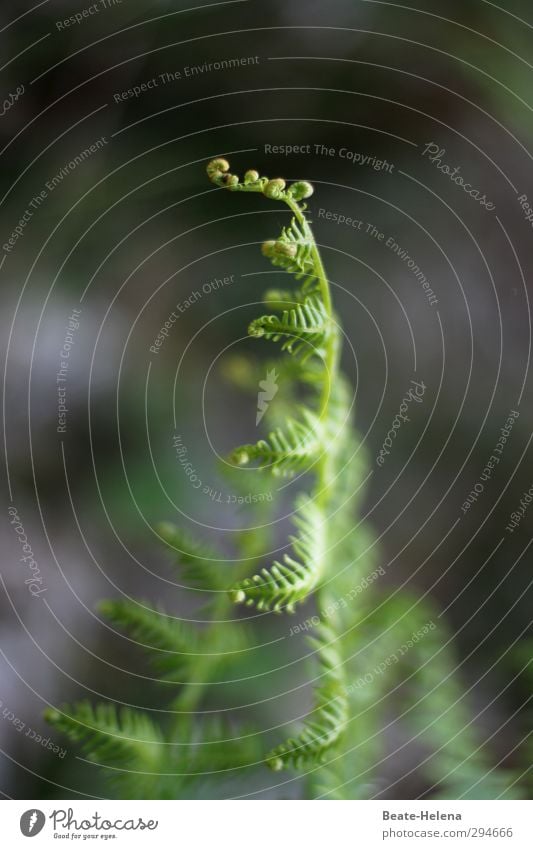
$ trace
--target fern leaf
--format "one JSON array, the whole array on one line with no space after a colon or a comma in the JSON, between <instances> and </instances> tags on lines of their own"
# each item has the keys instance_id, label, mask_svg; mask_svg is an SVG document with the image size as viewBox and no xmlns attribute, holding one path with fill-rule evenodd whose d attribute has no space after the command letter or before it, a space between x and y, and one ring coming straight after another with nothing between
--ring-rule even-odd
<instances>
[{"instance_id":1,"label":"fern leaf","mask_svg":"<svg viewBox=\"0 0 533 849\"><path fill-rule=\"evenodd\" d=\"M313 240L300 226L293 216L289 227L284 228L277 241L267 242L263 247L263 253L271 260L272 264L294 274L297 280L305 280L301 287L304 292L309 294L317 288L316 268L312 254Z\"/></svg>"},{"instance_id":2,"label":"fern leaf","mask_svg":"<svg viewBox=\"0 0 533 849\"><path fill-rule=\"evenodd\" d=\"M329 753L340 741L347 725L348 715L348 701L344 679L342 661L338 650L333 642L335 638L333 632L327 626L321 626L319 639L310 641L317 649L321 667L323 682L316 691L314 709L304 724L304 729L297 737L288 739L285 743L275 748L267 757L267 763L275 772L291 766L297 769L313 767L325 762Z\"/></svg>"},{"instance_id":3,"label":"fern leaf","mask_svg":"<svg viewBox=\"0 0 533 849\"><path fill-rule=\"evenodd\" d=\"M117 799L173 799L179 797L184 780L174 762L176 748L167 744L159 727L153 723L147 714L127 708L117 710L112 703L99 704L93 707L87 701L71 706L65 706L60 710L48 710L45 719L74 742L81 744L82 751L88 760L101 766L106 784Z\"/></svg>"},{"instance_id":4,"label":"fern leaf","mask_svg":"<svg viewBox=\"0 0 533 849\"><path fill-rule=\"evenodd\" d=\"M318 296L308 296L301 303L297 303L283 310L281 316L274 314L264 315L251 322L248 331L250 336L276 342L284 338L282 349L304 361L313 355L323 356L325 352L324 344L329 334L331 324L330 319L322 301Z\"/></svg>"},{"instance_id":5,"label":"fern leaf","mask_svg":"<svg viewBox=\"0 0 533 849\"><path fill-rule=\"evenodd\" d=\"M204 717L201 723L197 723L193 729L192 733L181 735L192 744L187 748L185 753L188 770L200 773L235 770L263 762L264 752L260 734L245 727L231 723L219 716L213 715Z\"/></svg>"},{"instance_id":6,"label":"fern leaf","mask_svg":"<svg viewBox=\"0 0 533 849\"><path fill-rule=\"evenodd\" d=\"M344 776L341 771L337 768L337 763L323 767L315 773L309 775L311 787L310 798L314 799L325 798L329 800L342 801L346 801L348 797L345 793L345 783Z\"/></svg>"},{"instance_id":7,"label":"fern leaf","mask_svg":"<svg viewBox=\"0 0 533 849\"><path fill-rule=\"evenodd\" d=\"M191 587L202 590L223 590L228 586L227 568L228 564L221 553L203 543L199 542L181 528L169 522L164 522L157 526L158 533L174 551L177 559L181 566L181 574Z\"/></svg>"},{"instance_id":8,"label":"fern leaf","mask_svg":"<svg viewBox=\"0 0 533 849\"><path fill-rule=\"evenodd\" d=\"M183 683L194 680L197 667L206 658L218 663L235 660L250 643L242 624L222 623L217 629L216 652L206 653L204 640L201 632L192 627L188 623L171 617L163 611L151 608L143 604L126 600L109 600L100 603L99 608L102 614L120 628L129 632L133 638L151 651L154 665L166 682Z\"/></svg>"},{"instance_id":9,"label":"fern leaf","mask_svg":"<svg viewBox=\"0 0 533 849\"><path fill-rule=\"evenodd\" d=\"M260 469L268 468L274 476L291 476L303 470L315 459L321 448L321 441L320 437L322 429L318 418L308 410L301 409L303 422L292 418L287 421L285 428L277 428L269 434L268 439L259 440L256 444L249 444L241 446L234 450L230 456L229 460L237 465L246 465L257 460Z\"/></svg>"},{"instance_id":10,"label":"fern leaf","mask_svg":"<svg viewBox=\"0 0 533 849\"><path fill-rule=\"evenodd\" d=\"M316 503L306 496L302 496L297 503L297 511L292 519L299 532L298 536L290 536L294 556L284 555L281 562L276 560L270 569L263 568L259 573L236 584L231 591L231 598L235 603L245 602L247 606L255 606L260 610L272 610L279 613L284 609L290 613L294 612L295 604L303 602L318 584L324 568L326 540L324 516Z\"/></svg>"},{"instance_id":11,"label":"fern leaf","mask_svg":"<svg viewBox=\"0 0 533 849\"><path fill-rule=\"evenodd\" d=\"M98 605L100 613L120 628L129 632L134 640L139 642L142 648L150 650L154 666L165 680L180 683L188 679L190 666L196 661L200 648L200 640L198 632L187 623L168 616L164 611L152 608L146 603L124 600L104 600Z\"/></svg>"},{"instance_id":12,"label":"fern leaf","mask_svg":"<svg viewBox=\"0 0 533 849\"><path fill-rule=\"evenodd\" d=\"M87 702L82 702L72 706L65 705L61 710L50 709L45 714L47 721L74 741L81 743L83 752L89 760L97 763L132 769L137 768L157 768L161 758L163 738L160 730L146 714L125 707L118 711L113 703L104 703L93 706Z\"/></svg>"}]
</instances>

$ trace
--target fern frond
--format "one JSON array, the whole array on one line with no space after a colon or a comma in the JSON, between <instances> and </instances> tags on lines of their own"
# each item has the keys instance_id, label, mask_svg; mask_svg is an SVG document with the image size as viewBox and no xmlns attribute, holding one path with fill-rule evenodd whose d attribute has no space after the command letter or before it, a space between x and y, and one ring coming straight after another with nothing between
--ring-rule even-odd
<instances>
[{"instance_id":1,"label":"fern frond","mask_svg":"<svg viewBox=\"0 0 533 849\"><path fill-rule=\"evenodd\" d=\"M312 773L310 777L311 791L310 798L316 799L321 798L327 798L327 800L346 801L349 797L345 795L344 780L343 774L336 768L336 764L322 767L316 774L316 778Z\"/></svg>"},{"instance_id":2,"label":"fern frond","mask_svg":"<svg viewBox=\"0 0 533 849\"><path fill-rule=\"evenodd\" d=\"M314 709L304 724L304 729L297 737L288 739L285 743L275 748L267 757L267 763L275 772L291 766L297 769L314 767L325 762L328 756L341 740L348 721L348 700L344 678L342 660L335 643L335 636L331 628L321 625L319 638L310 641L316 647L322 671L322 683L316 691Z\"/></svg>"},{"instance_id":3,"label":"fern frond","mask_svg":"<svg viewBox=\"0 0 533 849\"><path fill-rule=\"evenodd\" d=\"M264 255L268 257L274 266L279 267L294 275L297 280L304 280L301 286L303 292L309 294L317 289L317 280L315 264L312 254L313 240L298 223L294 216L289 226L284 228L277 240L264 243L263 248Z\"/></svg>"},{"instance_id":4,"label":"fern frond","mask_svg":"<svg viewBox=\"0 0 533 849\"><path fill-rule=\"evenodd\" d=\"M153 609L146 605L128 600L108 600L100 603L99 609L102 614L116 625L130 633L132 637L151 652L153 664L166 682L183 683L194 680L196 667L206 658L212 658L217 664L234 660L249 644L249 639L240 623L222 623L217 629L217 651L207 654L202 633L188 623L171 617L162 610Z\"/></svg>"},{"instance_id":5,"label":"fern frond","mask_svg":"<svg viewBox=\"0 0 533 849\"><path fill-rule=\"evenodd\" d=\"M93 706L85 701L71 706L67 705L60 710L50 709L45 714L47 721L74 741L81 743L83 752L90 761L132 769L138 768L156 769L161 761L161 755L164 748L161 730L146 714L125 707L118 711L113 703L104 703Z\"/></svg>"},{"instance_id":6,"label":"fern frond","mask_svg":"<svg viewBox=\"0 0 533 849\"><path fill-rule=\"evenodd\" d=\"M277 342L284 338L282 349L299 358L304 362L311 356L316 355L321 357L325 356L325 343L331 329L331 321L322 301L317 295L307 296L303 301L283 310L281 316L274 314L264 315L251 322L248 331L251 336Z\"/></svg>"},{"instance_id":7,"label":"fern frond","mask_svg":"<svg viewBox=\"0 0 533 849\"><path fill-rule=\"evenodd\" d=\"M153 665L165 680L178 683L187 680L190 665L197 659L200 647L199 633L187 623L170 617L161 609L154 609L141 602L125 600L104 600L98 606L99 612L118 627L128 632L134 640L139 642L142 648L147 649L151 652Z\"/></svg>"},{"instance_id":8,"label":"fern frond","mask_svg":"<svg viewBox=\"0 0 533 849\"><path fill-rule=\"evenodd\" d=\"M269 434L268 439L263 439L254 444L246 444L235 449L230 456L229 461L241 466L246 465L252 462L258 462L260 470L268 468L273 475L284 477L291 476L306 469L319 453L321 448L321 424L317 417L307 409L301 408L302 421L291 418L287 421L285 428L277 428Z\"/></svg>"},{"instance_id":9,"label":"fern frond","mask_svg":"<svg viewBox=\"0 0 533 849\"><path fill-rule=\"evenodd\" d=\"M169 522L163 522L156 527L159 534L174 552L174 556L181 567L181 574L191 587L202 590L224 590L228 584L228 562L224 559L223 555L204 543L198 541L181 528Z\"/></svg>"},{"instance_id":10,"label":"fern frond","mask_svg":"<svg viewBox=\"0 0 533 849\"><path fill-rule=\"evenodd\" d=\"M259 573L236 584L231 591L231 599L237 603L245 602L247 606L255 606L260 610L272 610L279 613L284 609L290 613L294 612L295 604L303 602L316 587L323 573L325 558L326 538L325 521L321 510L313 500L306 496L300 496L293 521L299 532L298 536L290 536L294 556L284 554L281 562L276 560L269 569L263 568Z\"/></svg>"},{"instance_id":11,"label":"fern frond","mask_svg":"<svg viewBox=\"0 0 533 849\"><path fill-rule=\"evenodd\" d=\"M188 736L191 744L186 751L187 765L189 770L200 773L216 771L230 771L262 762L264 758L264 750L260 734L247 728L228 721L221 716L213 715L208 715L200 723L196 723L192 731Z\"/></svg>"}]
</instances>

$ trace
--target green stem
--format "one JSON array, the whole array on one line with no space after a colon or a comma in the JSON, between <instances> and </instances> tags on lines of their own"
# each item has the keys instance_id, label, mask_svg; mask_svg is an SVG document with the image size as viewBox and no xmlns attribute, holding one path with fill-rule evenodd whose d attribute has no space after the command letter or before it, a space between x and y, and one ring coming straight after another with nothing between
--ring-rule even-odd
<instances>
[{"instance_id":1,"label":"green stem","mask_svg":"<svg viewBox=\"0 0 533 849\"><path fill-rule=\"evenodd\" d=\"M301 208L298 203L288 196L286 202L309 239L311 246L311 251L315 268L319 281L322 298L327 312L331 319L333 317L331 296L329 284L318 248L310 225Z\"/></svg>"},{"instance_id":2,"label":"green stem","mask_svg":"<svg viewBox=\"0 0 533 849\"><path fill-rule=\"evenodd\" d=\"M218 661L217 656L203 655L198 660L195 672L195 681L190 681L186 683L172 704L172 709L177 713L172 730L171 739L175 739L180 729L182 714L194 713L210 683L208 679ZM208 646L211 635L216 637L216 630L225 619L230 615L234 606L225 590L218 595L211 607L212 622L205 631L205 641ZM260 557L260 551L255 556L252 552L252 557ZM248 572L248 559L245 566Z\"/></svg>"},{"instance_id":3,"label":"green stem","mask_svg":"<svg viewBox=\"0 0 533 849\"><path fill-rule=\"evenodd\" d=\"M319 250L314 237L311 227L299 206L292 199L287 199L287 203L293 212L310 242L315 271L319 282L321 294L331 325L331 331L328 336L324 361L325 377L320 399L319 414L321 421L327 421L332 389L339 370L339 332L333 311L330 287ZM331 482L330 478L334 460L335 449L332 444L330 450L325 450L320 459L316 473L316 482L317 500L325 513L331 493ZM318 587L315 594L319 610L328 607L329 590ZM312 790L313 779L310 780L310 789ZM315 795L312 791L311 799Z\"/></svg>"},{"instance_id":4,"label":"green stem","mask_svg":"<svg viewBox=\"0 0 533 849\"><path fill-rule=\"evenodd\" d=\"M338 368L338 357L337 330L333 313L331 291L322 260L312 229L300 206L292 198L287 197L286 202L309 240L316 274L319 283L322 300L326 309L332 328L326 343L326 354L324 360L324 366L325 376L319 404L319 421L328 421L328 407L334 382ZM321 506L325 506L328 498L329 480L331 465L331 452L324 451L317 469L317 489Z\"/></svg>"}]
</instances>

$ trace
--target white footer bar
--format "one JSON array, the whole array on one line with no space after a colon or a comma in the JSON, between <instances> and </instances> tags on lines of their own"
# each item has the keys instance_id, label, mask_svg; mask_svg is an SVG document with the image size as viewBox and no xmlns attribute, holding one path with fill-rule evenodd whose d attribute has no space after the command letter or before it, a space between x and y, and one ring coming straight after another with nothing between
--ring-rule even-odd
<instances>
[{"instance_id":1,"label":"white footer bar","mask_svg":"<svg viewBox=\"0 0 533 849\"><path fill-rule=\"evenodd\" d=\"M345 802L305 801L49 801L4 801L0 807L1 845L6 847L31 846L35 848L76 844L80 845L128 847L198 847L213 849L281 849L296 844L304 849L341 846L350 849L373 849L377 847L435 849L470 847L498 849L533 849L532 803L525 801L477 801L413 802L349 801Z\"/></svg>"}]
</instances>

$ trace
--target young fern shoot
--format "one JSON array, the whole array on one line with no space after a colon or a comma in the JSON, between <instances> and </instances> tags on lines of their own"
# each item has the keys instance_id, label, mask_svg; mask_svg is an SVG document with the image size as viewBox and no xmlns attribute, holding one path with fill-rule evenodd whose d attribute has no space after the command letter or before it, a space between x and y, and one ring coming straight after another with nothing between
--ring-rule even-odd
<instances>
[{"instance_id":1,"label":"young fern shoot","mask_svg":"<svg viewBox=\"0 0 533 849\"><path fill-rule=\"evenodd\" d=\"M363 675L364 670L383 666L383 657L394 656L415 625L425 636L424 644L413 645L408 656L416 671L406 692L407 712L423 722L438 744L431 781L443 774L453 776L438 791L442 798L458 789L453 774L461 775L464 759L469 758L469 780L476 787L487 768L475 731L465 733L466 719L452 676L454 663L427 622L432 608L398 594L374 605L370 585L384 574L368 524L355 520L369 466L352 423L352 389L338 368L342 333L333 309L329 283L307 215L305 201L314 193L310 183L299 181L288 186L282 178L268 179L249 169L241 180L222 157L208 163L207 174L215 186L234 192L262 194L268 200L286 205L293 217L277 238L263 243L262 254L295 280L289 291L268 291L264 297L266 313L250 322L249 336L280 345L282 357L272 364L268 374L283 375L291 388L297 383L307 388L307 399L290 410L262 440L235 448L230 457L230 476L243 477L238 467L256 468L255 474L246 474L248 489L262 486L265 474L289 480L299 488L293 500L293 532L288 541L289 551L269 565L264 563L265 531L269 524L268 504L257 502L252 527L235 535L238 557L229 568L223 553L167 522L157 529L179 563L181 579L208 600L201 611L211 623L203 631L158 607L131 599L102 601L98 611L112 626L131 635L151 658L161 686L174 694L167 710L158 707L153 718L148 712L106 702L93 707L85 702L48 711L47 720L81 746L86 758L102 767L115 793L122 798L205 798L218 792L211 787L222 779L226 794L231 782L252 768L297 769L308 775L308 795L321 798L369 798L375 791L378 765L383 762L382 707L392 676ZM212 710L198 711L228 668L233 681L244 681L242 667L255 647L247 626L232 614L234 604L281 615L290 614L312 597L320 616L312 616L314 635L311 642L316 660L314 705L299 731L269 752L261 734L221 718ZM516 778L498 773L487 793L513 795Z\"/></svg>"},{"instance_id":2,"label":"young fern shoot","mask_svg":"<svg viewBox=\"0 0 533 849\"><path fill-rule=\"evenodd\" d=\"M313 188L308 182L298 181L289 186L282 178L269 179L252 170L246 172L242 181L230 171L229 163L224 159L214 159L206 168L212 182L233 192L260 193L269 199L287 204L293 218L277 239L263 242L262 252L272 263L293 275L297 285L291 292L267 292L265 300L273 311L254 320L249 327L250 336L281 343L282 351L300 361L300 379L314 388L313 407L299 407L286 423L255 444L239 446L232 454L233 461L240 465L254 464L276 476L288 477L306 472L314 477L312 492L297 494L293 520L297 533L290 537L292 552L234 585L230 598L235 602L278 613L291 613L313 593L317 594L317 604L323 606L327 601L325 587L334 578L335 564L332 555L335 527L331 514L340 510L334 506L337 478L343 473L350 447L350 392L339 370L340 326L333 312L331 293L319 250L306 214L305 200L313 194ZM275 771L288 767L308 768L323 762L329 752L341 739L348 717L348 703L338 636L330 623L320 627L314 646L319 660L321 685L317 688L314 709L300 735L277 747L266 759Z\"/></svg>"}]
</instances>

